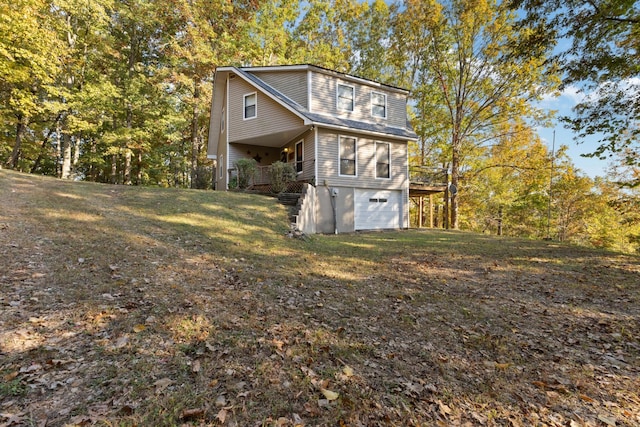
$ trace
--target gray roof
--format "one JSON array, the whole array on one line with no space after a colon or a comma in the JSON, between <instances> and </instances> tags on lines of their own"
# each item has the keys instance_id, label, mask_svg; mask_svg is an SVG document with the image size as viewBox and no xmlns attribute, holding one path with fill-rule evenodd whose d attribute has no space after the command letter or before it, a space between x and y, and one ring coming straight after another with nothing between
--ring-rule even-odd
<instances>
[{"instance_id":1,"label":"gray roof","mask_svg":"<svg viewBox=\"0 0 640 427\"><path fill-rule=\"evenodd\" d=\"M340 127L361 131L405 138L409 140L417 140L417 135L413 130L408 120L406 128L400 128L388 126L383 124L371 123L361 121L346 119L329 115L319 114L308 111L308 109L284 95L253 74L242 69L234 67L234 71L263 91L267 93L308 121L320 126L325 125L325 126Z\"/></svg>"}]
</instances>

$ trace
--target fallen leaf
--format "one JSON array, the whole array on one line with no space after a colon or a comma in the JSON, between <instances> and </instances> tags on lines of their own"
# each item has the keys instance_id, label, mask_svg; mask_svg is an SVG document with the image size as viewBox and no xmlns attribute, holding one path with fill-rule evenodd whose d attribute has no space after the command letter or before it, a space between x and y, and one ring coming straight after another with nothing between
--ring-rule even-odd
<instances>
[{"instance_id":1,"label":"fallen leaf","mask_svg":"<svg viewBox=\"0 0 640 427\"><path fill-rule=\"evenodd\" d=\"M348 366L345 366L343 369L343 374L347 377L352 377L354 374L354 372L352 368Z\"/></svg>"},{"instance_id":2,"label":"fallen leaf","mask_svg":"<svg viewBox=\"0 0 640 427\"><path fill-rule=\"evenodd\" d=\"M126 346L128 343L129 338L127 334L126 334L117 339L117 340L114 347L117 349L120 349Z\"/></svg>"},{"instance_id":3,"label":"fallen leaf","mask_svg":"<svg viewBox=\"0 0 640 427\"><path fill-rule=\"evenodd\" d=\"M533 381L532 384L537 387L543 389L547 387L547 384L545 382L539 381Z\"/></svg>"},{"instance_id":4,"label":"fallen leaf","mask_svg":"<svg viewBox=\"0 0 640 427\"><path fill-rule=\"evenodd\" d=\"M133 329L134 332L137 333L144 332L142 331L146 330L146 326L143 324L138 324L134 326Z\"/></svg>"},{"instance_id":5,"label":"fallen leaf","mask_svg":"<svg viewBox=\"0 0 640 427\"><path fill-rule=\"evenodd\" d=\"M586 402L593 403L594 401L594 399L593 399L588 396L583 394L579 394L579 398Z\"/></svg>"},{"instance_id":6,"label":"fallen leaf","mask_svg":"<svg viewBox=\"0 0 640 427\"><path fill-rule=\"evenodd\" d=\"M321 391L324 396L328 401L332 401L338 399L339 395L339 393L323 388L322 387Z\"/></svg>"},{"instance_id":7,"label":"fallen leaf","mask_svg":"<svg viewBox=\"0 0 640 427\"><path fill-rule=\"evenodd\" d=\"M6 382L8 382L16 378L19 374L19 372L18 371L14 371L14 372L7 374L3 376L3 380Z\"/></svg>"},{"instance_id":8,"label":"fallen leaf","mask_svg":"<svg viewBox=\"0 0 640 427\"><path fill-rule=\"evenodd\" d=\"M201 368L201 363L199 359L196 359L193 363L191 369L193 373L197 373L200 372Z\"/></svg>"},{"instance_id":9,"label":"fallen leaf","mask_svg":"<svg viewBox=\"0 0 640 427\"><path fill-rule=\"evenodd\" d=\"M598 420L610 426L616 426L616 421L614 418L603 415L598 415Z\"/></svg>"},{"instance_id":10,"label":"fallen leaf","mask_svg":"<svg viewBox=\"0 0 640 427\"><path fill-rule=\"evenodd\" d=\"M215 406L218 407L224 407L226 404L226 397L225 399L224 395L220 395L216 398L215 402Z\"/></svg>"},{"instance_id":11,"label":"fallen leaf","mask_svg":"<svg viewBox=\"0 0 640 427\"><path fill-rule=\"evenodd\" d=\"M192 420L194 419L203 417L206 411L204 408L198 408L194 409L187 409L183 410L181 417L184 420Z\"/></svg>"},{"instance_id":12,"label":"fallen leaf","mask_svg":"<svg viewBox=\"0 0 640 427\"><path fill-rule=\"evenodd\" d=\"M227 410L223 408L218 413L216 417L220 422L222 424L224 424L227 416L228 411Z\"/></svg>"},{"instance_id":13,"label":"fallen leaf","mask_svg":"<svg viewBox=\"0 0 640 427\"><path fill-rule=\"evenodd\" d=\"M173 380L169 378L164 378L155 382L154 385L156 388L156 394L160 393L165 389L172 384L173 384Z\"/></svg>"},{"instance_id":14,"label":"fallen leaf","mask_svg":"<svg viewBox=\"0 0 640 427\"><path fill-rule=\"evenodd\" d=\"M442 415L445 416L450 415L452 412L451 408L449 406L438 400L437 402L439 406L439 409Z\"/></svg>"}]
</instances>

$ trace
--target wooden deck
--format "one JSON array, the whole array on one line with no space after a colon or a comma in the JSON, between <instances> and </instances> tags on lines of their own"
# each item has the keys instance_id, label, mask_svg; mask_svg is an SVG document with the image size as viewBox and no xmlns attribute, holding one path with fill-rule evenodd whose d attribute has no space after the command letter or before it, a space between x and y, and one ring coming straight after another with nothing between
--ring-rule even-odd
<instances>
[{"instance_id":1,"label":"wooden deck","mask_svg":"<svg viewBox=\"0 0 640 427\"><path fill-rule=\"evenodd\" d=\"M425 202L424 197L428 195L428 226L434 228L434 207L433 198L435 194L446 192L448 187L448 170L445 168L437 168L421 166L410 166L410 173L409 197L416 205L418 214L417 223L418 228L422 228L425 224Z\"/></svg>"}]
</instances>

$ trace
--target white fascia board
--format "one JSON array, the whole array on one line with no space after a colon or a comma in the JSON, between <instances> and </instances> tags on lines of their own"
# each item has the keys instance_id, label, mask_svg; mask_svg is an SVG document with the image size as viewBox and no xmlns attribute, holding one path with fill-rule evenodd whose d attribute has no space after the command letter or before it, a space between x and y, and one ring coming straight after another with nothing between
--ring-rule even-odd
<instances>
[{"instance_id":1,"label":"white fascia board","mask_svg":"<svg viewBox=\"0 0 640 427\"><path fill-rule=\"evenodd\" d=\"M298 65L285 65L269 66L247 67L238 67L246 72L257 71L255 72L276 71L295 71L306 70L310 68L310 66L306 64L302 64Z\"/></svg>"}]
</instances>

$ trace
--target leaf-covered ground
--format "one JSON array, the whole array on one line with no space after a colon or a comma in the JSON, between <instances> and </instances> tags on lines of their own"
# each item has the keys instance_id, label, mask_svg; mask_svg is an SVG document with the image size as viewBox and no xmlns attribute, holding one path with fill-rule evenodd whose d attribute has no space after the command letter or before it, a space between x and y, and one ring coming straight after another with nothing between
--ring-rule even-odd
<instances>
[{"instance_id":1,"label":"leaf-covered ground","mask_svg":"<svg viewBox=\"0 0 640 427\"><path fill-rule=\"evenodd\" d=\"M293 239L287 236L287 213L274 199L246 194L125 187L66 182L0 170L0 426L171 425L279 426L632 426L640 424L640 259L636 257L557 244L433 230L354 234Z\"/></svg>"}]
</instances>

